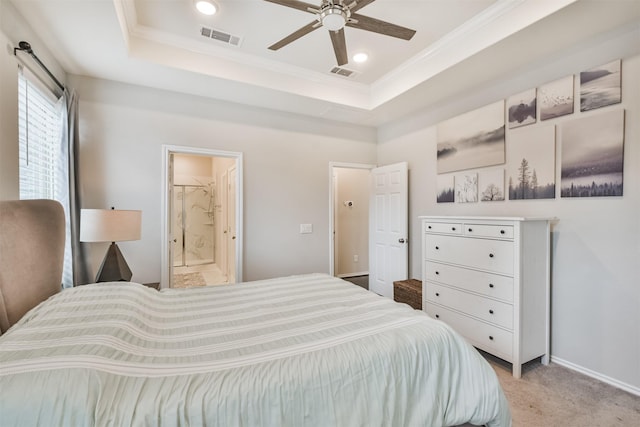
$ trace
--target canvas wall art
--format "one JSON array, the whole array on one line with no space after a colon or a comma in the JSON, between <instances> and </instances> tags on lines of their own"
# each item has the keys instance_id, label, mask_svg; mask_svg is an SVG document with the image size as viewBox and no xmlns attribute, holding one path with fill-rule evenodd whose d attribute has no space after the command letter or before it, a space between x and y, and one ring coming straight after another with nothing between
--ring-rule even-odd
<instances>
[{"instance_id":1,"label":"canvas wall art","mask_svg":"<svg viewBox=\"0 0 640 427\"><path fill-rule=\"evenodd\" d=\"M536 89L535 88L520 93L516 95L512 96L507 99L507 105L508 125L510 129L531 124L536 122L537 115L536 108L537 103L536 96Z\"/></svg>"},{"instance_id":2,"label":"canvas wall art","mask_svg":"<svg viewBox=\"0 0 640 427\"><path fill-rule=\"evenodd\" d=\"M437 175L437 203L449 203L454 202L455 189L454 184L454 175L450 174L446 174L442 175Z\"/></svg>"},{"instance_id":3,"label":"canvas wall art","mask_svg":"<svg viewBox=\"0 0 640 427\"><path fill-rule=\"evenodd\" d=\"M574 113L574 80L573 75L543 85L538 90L537 98L540 109L540 120L546 120L551 119L565 115Z\"/></svg>"},{"instance_id":4,"label":"canvas wall art","mask_svg":"<svg viewBox=\"0 0 640 427\"><path fill-rule=\"evenodd\" d=\"M520 132L511 134L508 147L507 175L508 179L508 192L510 200L527 199L544 199L555 198L555 126L538 126L523 128Z\"/></svg>"},{"instance_id":5,"label":"canvas wall art","mask_svg":"<svg viewBox=\"0 0 640 427\"><path fill-rule=\"evenodd\" d=\"M501 164L505 163L505 122L504 101L497 102L437 124L437 174Z\"/></svg>"},{"instance_id":6,"label":"canvas wall art","mask_svg":"<svg viewBox=\"0 0 640 427\"><path fill-rule=\"evenodd\" d=\"M586 111L595 109L610 105L616 104L621 102L621 61L617 60L601 66L599 66L580 73L580 106L581 111Z\"/></svg>"},{"instance_id":7,"label":"canvas wall art","mask_svg":"<svg viewBox=\"0 0 640 427\"><path fill-rule=\"evenodd\" d=\"M455 175L455 200L459 203L463 203L478 202L478 173L466 173L464 174L459 174Z\"/></svg>"},{"instance_id":8,"label":"canvas wall art","mask_svg":"<svg viewBox=\"0 0 640 427\"><path fill-rule=\"evenodd\" d=\"M504 181L504 168L480 171L478 175L479 196L481 201L501 201L505 200Z\"/></svg>"},{"instance_id":9,"label":"canvas wall art","mask_svg":"<svg viewBox=\"0 0 640 427\"><path fill-rule=\"evenodd\" d=\"M624 110L620 109L598 114L564 123L561 130L561 197L571 197L623 196L624 132Z\"/></svg>"}]
</instances>

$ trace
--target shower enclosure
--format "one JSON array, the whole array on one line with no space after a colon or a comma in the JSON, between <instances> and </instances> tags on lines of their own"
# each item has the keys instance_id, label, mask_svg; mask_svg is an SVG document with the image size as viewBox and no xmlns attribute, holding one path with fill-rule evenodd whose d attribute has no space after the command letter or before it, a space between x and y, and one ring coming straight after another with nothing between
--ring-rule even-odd
<instances>
[{"instance_id":1,"label":"shower enclosure","mask_svg":"<svg viewBox=\"0 0 640 427\"><path fill-rule=\"evenodd\" d=\"M214 215L215 197L213 185L174 185L173 218L175 244L173 265L175 267L214 263Z\"/></svg>"}]
</instances>

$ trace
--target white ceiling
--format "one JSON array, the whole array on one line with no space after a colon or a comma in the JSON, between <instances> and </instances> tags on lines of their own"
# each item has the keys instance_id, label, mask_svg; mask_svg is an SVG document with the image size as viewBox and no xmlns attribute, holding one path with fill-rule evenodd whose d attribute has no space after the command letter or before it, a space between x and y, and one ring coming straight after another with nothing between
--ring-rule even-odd
<instances>
[{"instance_id":1,"label":"white ceiling","mask_svg":"<svg viewBox=\"0 0 640 427\"><path fill-rule=\"evenodd\" d=\"M30 24L68 73L83 75L195 94L232 102L366 125L377 125L411 113L470 85L544 57L583 39L638 19L640 15L640 0L378 0L360 9L357 13L417 30L410 42L347 27L345 33L349 56L363 50L371 58L364 65L351 62L342 67L356 72L348 78L329 73L336 64L327 29L320 28L275 52L267 47L315 19L312 14L261 0L215 0L221 10L211 18L195 12L192 0L9 0ZM442 86L443 72L472 61L475 67L484 54L487 59L487 70L469 70L467 81ZM242 38L238 47L200 36L202 25ZM306 0L306 3L319 4L321 0Z\"/></svg>"}]
</instances>

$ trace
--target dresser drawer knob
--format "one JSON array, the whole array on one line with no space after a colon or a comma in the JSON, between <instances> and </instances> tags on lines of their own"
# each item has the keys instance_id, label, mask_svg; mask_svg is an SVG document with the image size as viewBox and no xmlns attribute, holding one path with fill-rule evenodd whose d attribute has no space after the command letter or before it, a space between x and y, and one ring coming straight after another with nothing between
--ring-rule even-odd
<instances>
[{"instance_id":1,"label":"dresser drawer knob","mask_svg":"<svg viewBox=\"0 0 640 427\"><path fill-rule=\"evenodd\" d=\"M490 314L494 314L494 311L490 309L489 312Z\"/></svg>"},{"instance_id":2,"label":"dresser drawer knob","mask_svg":"<svg viewBox=\"0 0 640 427\"><path fill-rule=\"evenodd\" d=\"M469 227L468 232L472 232L473 230L474 229L470 228Z\"/></svg>"},{"instance_id":3,"label":"dresser drawer knob","mask_svg":"<svg viewBox=\"0 0 640 427\"><path fill-rule=\"evenodd\" d=\"M490 288L494 288L494 284L490 283L489 286Z\"/></svg>"},{"instance_id":4,"label":"dresser drawer knob","mask_svg":"<svg viewBox=\"0 0 640 427\"><path fill-rule=\"evenodd\" d=\"M439 250L439 246L435 246L435 249L438 250Z\"/></svg>"},{"instance_id":5,"label":"dresser drawer knob","mask_svg":"<svg viewBox=\"0 0 640 427\"><path fill-rule=\"evenodd\" d=\"M439 271L435 271L435 274L438 275L440 274Z\"/></svg>"},{"instance_id":6,"label":"dresser drawer knob","mask_svg":"<svg viewBox=\"0 0 640 427\"><path fill-rule=\"evenodd\" d=\"M500 230L500 234L504 235L506 233L505 230Z\"/></svg>"},{"instance_id":7,"label":"dresser drawer knob","mask_svg":"<svg viewBox=\"0 0 640 427\"><path fill-rule=\"evenodd\" d=\"M491 252L489 255L490 258L493 258L494 256L493 252L492 254Z\"/></svg>"},{"instance_id":8,"label":"dresser drawer knob","mask_svg":"<svg viewBox=\"0 0 640 427\"><path fill-rule=\"evenodd\" d=\"M439 315L439 314L436 314L435 316L438 320L440 316Z\"/></svg>"},{"instance_id":9,"label":"dresser drawer knob","mask_svg":"<svg viewBox=\"0 0 640 427\"><path fill-rule=\"evenodd\" d=\"M451 227L452 231L456 231L456 227L452 227L452 229Z\"/></svg>"},{"instance_id":10,"label":"dresser drawer knob","mask_svg":"<svg viewBox=\"0 0 640 427\"><path fill-rule=\"evenodd\" d=\"M439 297L440 294L439 293L435 293L436 297Z\"/></svg>"},{"instance_id":11,"label":"dresser drawer knob","mask_svg":"<svg viewBox=\"0 0 640 427\"><path fill-rule=\"evenodd\" d=\"M431 229L432 229L432 225L431 227L430 225L426 228Z\"/></svg>"},{"instance_id":12,"label":"dresser drawer knob","mask_svg":"<svg viewBox=\"0 0 640 427\"><path fill-rule=\"evenodd\" d=\"M489 336L489 339L493 341L494 339L494 337L493 336Z\"/></svg>"}]
</instances>

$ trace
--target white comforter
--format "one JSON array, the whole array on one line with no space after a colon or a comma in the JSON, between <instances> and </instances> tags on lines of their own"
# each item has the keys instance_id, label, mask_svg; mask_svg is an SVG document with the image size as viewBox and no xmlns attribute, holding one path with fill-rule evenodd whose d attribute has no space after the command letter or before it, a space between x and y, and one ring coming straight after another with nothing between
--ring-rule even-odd
<instances>
[{"instance_id":1,"label":"white comforter","mask_svg":"<svg viewBox=\"0 0 640 427\"><path fill-rule=\"evenodd\" d=\"M91 285L63 291L32 310L0 339L0 419L2 425L117 426L203 426L446 426L466 423L499 427L511 425L507 402L492 368L466 341L444 324L414 310L327 275L313 274L223 286L158 292L137 284L121 283Z\"/></svg>"}]
</instances>

